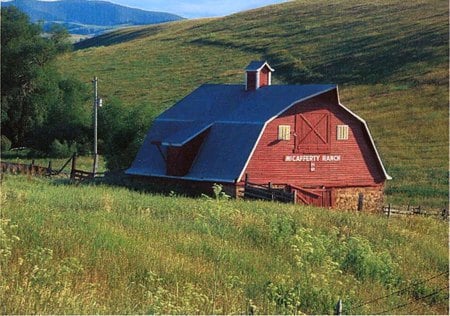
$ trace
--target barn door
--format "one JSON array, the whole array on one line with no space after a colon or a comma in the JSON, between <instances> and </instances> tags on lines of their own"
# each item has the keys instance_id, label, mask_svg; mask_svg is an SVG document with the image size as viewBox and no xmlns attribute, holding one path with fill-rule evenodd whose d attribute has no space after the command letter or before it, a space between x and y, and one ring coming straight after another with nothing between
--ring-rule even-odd
<instances>
[{"instance_id":1,"label":"barn door","mask_svg":"<svg viewBox=\"0 0 450 316\"><path fill-rule=\"evenodd\" d=\"M319 207L333 207L333 194L332 189L328 188L310 188L300 189L300 188L296 190L297 198L296 196L297 203L302 204L311 205Z\"/></svg>"},{"instance_id":2,"label":"barn door","mask_svg":"<svg viewBox=\"0 0 450 316\"><path fill-rule=\"evenodd\" d=\"M330 114L327 112L315 112L311 113L300 113L295 116L295 131L296 135L295 144L295 152L302 153L326 153L330 151Z\"/></svg>"}]
</instances>

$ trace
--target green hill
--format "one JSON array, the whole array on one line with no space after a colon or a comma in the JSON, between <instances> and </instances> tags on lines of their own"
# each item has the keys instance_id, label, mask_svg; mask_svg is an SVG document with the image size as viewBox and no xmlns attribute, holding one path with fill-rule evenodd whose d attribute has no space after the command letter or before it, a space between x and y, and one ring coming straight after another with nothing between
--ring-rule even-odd
<instances>
[{"instance_id":1,"label":"green hill","mask_svg":"<svg viewBox=\"0 0 450 316\"><path fill-rule=\"evenodd\" d=\"M448 201L448 4L444 1L417 0L411 1L321 1L300 0L258 9L222 18L183 21L148 27L131 28L103 35L81 43L78 50L61 58L59 64L63 71L88 82L96 75L100 78L100 93L105 99L120 98L125 105L149 108L153 117L203 83L234 83L243 81L243 69L251 59L267 59L275 69L274 83L339 83L341 102L366 119L389 172L395 179L388 184L389 202L444 207Z\"/></svg>"},{"instance_id":2,"label":"green hill","mask_svg":"<svg viewBox=\"0 0 450 316\"><path fill-rule=\"evenodd\" d=\"M134 25L144 25L161 23L170 21L174 21L182 19L181 17L170 13L147 11L142 10L119 5L105 1L81 0L48 1L30 0L13 0L6 2L2 2L2 6L15 6L28 15L33 22L42 22L45 30L49 30L53 24L59 24L64 26L71 34L86 35L91 35L100 34L106 31L120 27Z\"/></svg>"}]
</instances>

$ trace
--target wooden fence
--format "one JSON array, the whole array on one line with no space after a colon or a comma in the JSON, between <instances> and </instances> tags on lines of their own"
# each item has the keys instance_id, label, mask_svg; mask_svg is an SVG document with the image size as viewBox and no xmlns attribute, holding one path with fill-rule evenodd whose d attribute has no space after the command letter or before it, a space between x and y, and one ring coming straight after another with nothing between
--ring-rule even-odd
<instances>
[{"instance_id":1,"label":"wooden fence","mask_svg":"<svg viewBox=\"0 0 450 316\"><path fill-rule=\"evenodd\" d=\"M449 218L449 212L447 208L443 208L442 210L434 210L426 209L420 206L414 207L416 206L394 206L390 204L383 207L383 213L389 217L394 216L410 216L417 215L437 217L441 218L445 220Z\"/></svg>"},{"instance_id":2,"label":"wooden fence","mask_svg":"<svg viewBox=\"0 0 450 316\"><path fill-rule=\"evenodd\" d=\"M277 201L287 203L295 203L296 195L294 191L288 191L284 188L280 188L274 187L270 181L267 185L263 184L258 184L249 182L247 176L245 180L244 191L244 199L256 199L273 201Z\"/></svg>"},{"instance_id":3,"label":"wooden fence","mask_svg":"<svg viewBox=\"0 0 450 316\"><path fill-rule=\"evenodd\" d=\"M29 164L18 163L8 162L1 162L1 172L4 173L19 174L23 174L41 176L51 176L62 175L69 176L71 180L79 182L104 176L104 173L94 173L81 170L77 169L76 166L77 155L75 152L64 164L60 169L56 170L52 168L52 163L50 160L47 167L35 165L35 159ZM71 168L70 173L62 171L67 167L70 162L71 164Z\"/></svg>"},{"instance_id":4,"label":"wooden fence","mask_svg":"<svg viewBox=\"0 0 450 316\"><path fill-rule=\"evenodd\" d=\"M5 162L1 161L1 172L4 173L18 174L41 175L50 175L54 173L54 172L55 171L48 167L38 166L34 164L34 160L32 163L28 164L17 163Z\"/></svg>"}]
</instances>

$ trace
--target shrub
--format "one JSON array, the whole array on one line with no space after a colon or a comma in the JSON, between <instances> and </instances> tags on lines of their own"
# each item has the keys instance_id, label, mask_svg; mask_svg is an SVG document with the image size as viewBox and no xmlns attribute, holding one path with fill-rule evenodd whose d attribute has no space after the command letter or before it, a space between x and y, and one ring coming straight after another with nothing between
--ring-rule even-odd
<instances>
[{"instance_id":1,"label":"shrub","mask_svg":"<svg viewBox=\"0 0 450 316\"><path fill-rule=\"evenodd\" d=\"M132 108L124 107L119 100L112 99L108 101L108 106L104 107L99 113L99 133L102 137L103 151L108 170L117 170L126 168L130 166L143 142L147 131L150 126L150 120L154 117L153 110L147 107L139 105Z\"/></svg>"},{"instance_id":2,"label":"shrub","mask_svg":"<svg viewBox=\"0 0 450 316\"><path fill-rule=\"evenodd\" d=\"M67 141L60 142L59 140L55 139L50 146L50 151L49 153L51 157L58 158L65 158L70 157L73 153L77 151L77 144L73 142L70 146L67 142Z\"/></svg>"},{"instance_id":3,"label":"shrub","mask_svg":"<svg viewBox=\"0 0 450 316\"><path fill-rule=\"evenodd\" d=\"M384 284L392 284L398 281L395 272L395 265L389 253L385 251L378 253L373 251L368 241L362 238L351 237L346 245L347 252L341 266L345 270L354 273L357 279L362 280L369 280L378 281Z\"/></svg>"},{"instance_id":4,"label":"shrub","mask_svg":"<svg viewBox=\"0 0 450 316\"><path fill-rule=\"evenodd\" d=\"M2 152L9 151L11 147L11 142L5 135L1 135L1 150Z\"/></svg>"}]
</instances>

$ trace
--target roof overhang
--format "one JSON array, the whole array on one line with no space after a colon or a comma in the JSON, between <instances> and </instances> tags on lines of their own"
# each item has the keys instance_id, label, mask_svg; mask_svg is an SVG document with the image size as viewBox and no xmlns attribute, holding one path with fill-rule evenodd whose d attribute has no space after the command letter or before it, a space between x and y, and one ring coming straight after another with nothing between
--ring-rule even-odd
<instances>
[{"instance_id":1,"label":"roof overhang","mask_svg":"<svg viewBox=\"0 0 450 316\"><path fill-rule=\"evenodd\" d=\"M261 65L255 67L251 67L253 66L251 62L246 68L245 71L248 71L257 72L264 68L266 65L271 72L272 72L276 71L266 62L268 61L265 61L261 63Z\"/></svg>"},{"instance_id":2,"label":"roof overhang","mask_svg":"<svg viewBox=\"0 0 450 316\"><path fill-rule=\"evenodd\" d=\"M205 131L213 125L213 123L203 123L201 124L194 124L189 130L190 133L185 133L185 131L182 132L184 133L177 133L174 135L172 135L164 140L161 141L161 145L166 146L181 147Z\"/></svg>"},{"instance_id":3,"label":"roof overhang","mask_svg":"<svg viewBox=\"0 0 450 316\"><path fill-rule=\"evenodd\" d=\"M191 181L206 182L228 183L234 183L238 182L234 179L230 179L212 178L204 177L198 178L200 177L180 176L174 176L158 174L153 174L149 173L149 174L142 173L142 171L134 170L132 169L134 168L130 168L125 171L125 174L134 176L138 176L154 178L172 179L181 180Z\"/></svg>"}]
</instances>

